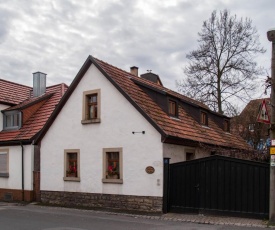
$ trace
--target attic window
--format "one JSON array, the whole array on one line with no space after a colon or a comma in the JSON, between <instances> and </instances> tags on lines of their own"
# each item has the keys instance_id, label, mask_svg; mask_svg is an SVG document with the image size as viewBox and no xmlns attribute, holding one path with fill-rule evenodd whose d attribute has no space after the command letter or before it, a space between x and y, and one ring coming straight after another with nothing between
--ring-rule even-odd
<instances>
[{"instance_id":1,"label":"attic window","mask_svg":"<svg viewBox=\"0 0 275 230\"><path fill-rule=\"evenodd\" d=\"M229 132L230 132L230 124L229 120L225 119L227 120L224 120L224 131Z\"/></svg>"},{"instance_id":2,"label":"attic window","mask_svg":"<svg viewBox=\"0 0 275 230\"><path fill-rule=\"evenodd\" d=\"M202 125L208 126L208 117L206 112L201 112L201 117L200 121Z\"/></svg>"},{"instance_id":3,"label":"attic window","mask_svg":"<svg viewBox=\"0 0 275 230\"><path fill-rule=\"evenodd\" d=\"M3 117L3 128L4 130L8 130L19 129L20 128L22 123L21 120L21 112L19 111L6 111L8 112L4 112Z\"/></svg>"},{"instance_id":4,"label":"attic window","mask_svg":"<svg viewBox=\"0 0 275 230\"><path fill-rule=\"evenodd\" d=\"M169 115L173 116L177 116L177 103L175 101L171 100L169 100L168 107L169 105L168 111Z\"/></svg>"},{"instance_id":5,"label":"attic window","mask_svg":"<svg viewBox=\"0 0 275 230\"><path fill-rule=\"evenodd\" d=\"M100 121L100 107L101 109L100 100L100 89L96 89L98 90L92 90L83 92L83 105L82 120L82 124L97 123L101 122Z\"/></svg>"}]
</instances>

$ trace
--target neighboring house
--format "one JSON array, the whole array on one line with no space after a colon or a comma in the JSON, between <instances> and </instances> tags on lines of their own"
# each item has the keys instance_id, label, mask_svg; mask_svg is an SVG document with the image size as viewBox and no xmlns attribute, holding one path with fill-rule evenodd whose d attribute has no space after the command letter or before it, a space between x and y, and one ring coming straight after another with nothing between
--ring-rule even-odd
<instances>
[{"instance_id":1,"label":"neighboring house","mask_svg":"<svg viewBox=\"0 0 275 230\"><path fill-rule=\"evenodd\" d=\"M40 160L39 146L34 145L34 141L41 129L45 124L63 95L67 89L66 85L62 84L46 87L46 74L38 72L33 74L34 84L34 88L1 79L0 80L0 166L0 200L15 201L31 201L39 198L39 182Z\"/></svg>"},{"instance_id":2,"label":"neighboring house","mask_svg":"<svg viewBox=\"0 0 275 230\"><path fill-rule=\"evenodd\" d=\"M259 99L251 100L246 106L240 114L240 115L235 117L231 119L232 129L233 132L236 133L245 139L249 145L253 146L253 149L263 151L267 150L270 145L269 131L270 125L268 124L257 122L257 118L259 114L263 101L264 99L266 105L267 111L270 119L271 112L270 105L270 98L263 98Z\"/></svg>"},{"instance_id":3,"label":"neighboring house","mask_svg":"<svg viewBox=\"0 0 275 230\"><path fill-rule=\"evenodd\" d=\"M166 88L162 86L161 80L156 74L148 73L138 78L138 67L132 67L129 73L93 57L89 56L44 127L35 140L34 144L40 146L41 158L41 200L46 203L62 205L114 208L133 210L158 212L162 211L163 195L163 158L170 158L171 163L204 157L213 154L213 150L220 149L247 149L249 145L242 139L230 132L230 121L228 117L211 111L203 104Z\"/></svg>"}]
</instances>

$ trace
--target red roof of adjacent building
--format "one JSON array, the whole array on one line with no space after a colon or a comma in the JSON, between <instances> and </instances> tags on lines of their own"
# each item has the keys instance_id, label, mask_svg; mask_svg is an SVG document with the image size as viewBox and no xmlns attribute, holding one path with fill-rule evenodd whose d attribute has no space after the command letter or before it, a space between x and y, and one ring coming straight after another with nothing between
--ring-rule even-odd
<instances>
[{"instance_id":1,"label":"red roof of adjacent building","mask_svg":"<svg viewBox=\"0 0 275 230\"><path fill-rule=\"evenodd\" d=\"M58 115L64 105L85 74L89 67L94 64L111 83L122 93L143 116L161 133L163 142L185 145L197 145L200 143L222 147L242 149L248 149L249 147L243 139L233 134L226 132L209 116L208 126L202 126L183 106L179 106L178 113L178 118L171 117L149 96L144 87L148 90L152 90L176 98L183 102L208 111L213 114L218 114L211 112L207 106L197 101L145 79L143 79L100 60L93 57L89 56L70 86L51 117L39 135L36 141L41 140L54 120ZM218 115L223 119L229 119L222 115Z\"/></svg>"},{"instance_id":2,"label":"red roof of adjacent building","mask_svg":"<svg viewBox=\"0 0 275 230\"><path fill-rule=\"evenodd\" d=\"M51 115L57 105L64 94L68 87L64 84L60 84L52 86L46 88L46 93L39 97L30 97L31 87L21 85L3 80L1 80L0 84L5 85L4 91L1 87L0 98L5 98L2 103L11 103L15 105L4 110L5 111L16 110L20 110L23 114L23 123L22 127L18 130L2 130L0 133L0 145L5 145L22 142L27 143L31 142L40 131L43 127ZM13 92L16 88L18 90L16 91L17 97L13 97ZM8 94L9 92L11 95L8 99Z\"/></svg>"},{"instance_id":3,"label":"red roof of adjacent building","mask_svg":"<svg viewBox=\"0 0 275 230\"><path fill-rule=\"evenodd\" d=\"M0 79L0 103L10 105L16 105L20 103L30 97L30 93L32 89L31 87L19 84L12 82L6 80Z\"/></svg>"}]
</instances>

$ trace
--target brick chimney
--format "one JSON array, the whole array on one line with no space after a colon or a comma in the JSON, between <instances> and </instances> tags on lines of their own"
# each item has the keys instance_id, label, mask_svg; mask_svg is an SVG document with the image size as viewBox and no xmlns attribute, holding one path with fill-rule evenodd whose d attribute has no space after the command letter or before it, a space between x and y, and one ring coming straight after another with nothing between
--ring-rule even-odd
<instances>
[{"instance_id":1,"label":"brick chimney","mask_svg":"<svg viewBox=\"0 0 275 230\"><path fill-rule=\"evenodd\" d=\"M138 67L134 66L133 66L131 67L130 68L130 73L136 76L138 76Z\"/></svg>"},{"instance_id":2,"label":"brick chimney","mask_svg":"<svg viewBox=\"0 0 275 230\"><path fill-rule=\"evenodd\" d=\"M41 72L36 72L34 73L33 74L33 95L34 97L38 97L42 95L46 92L46 74Z\"/></svg>"}]
</instances>

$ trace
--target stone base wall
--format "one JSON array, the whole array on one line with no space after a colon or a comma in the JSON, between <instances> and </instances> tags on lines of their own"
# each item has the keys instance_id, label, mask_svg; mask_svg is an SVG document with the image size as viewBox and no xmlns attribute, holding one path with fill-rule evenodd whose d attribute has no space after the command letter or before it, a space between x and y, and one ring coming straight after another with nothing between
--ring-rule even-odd
<instances>
[{"instance_id":1,"label":"stone base wall","mask_svg":"<svg viewBox=\"0 0 275 230\"><path fill-rule=\"evenodd\" d=\"M70 192L48 191L41 191L41 199L42 203L54 205L82 207L93 208L116 209L128 211L150 212L157 213L162 213L162 197L137 196L123 195L104 194L84 193Z\"/></svg>"},{"instance_id":2,"label":"stone base wall","mask_svg":"<svg viewBox=\"0 0 275 230\"><path fill-rule=\"evenodd\" d=\"M22 200L29 202L33 201L33 191L25 190L24 191L24 200L23 198L23 194L22 190L10 189L8 189L0 188L0 201L24 201Z\"/></svg>"}]
</instances>

